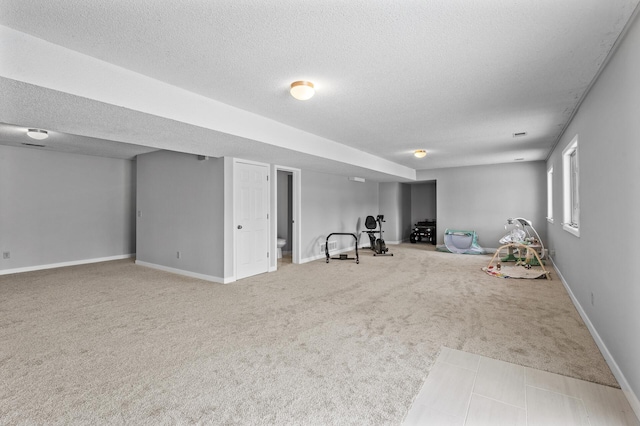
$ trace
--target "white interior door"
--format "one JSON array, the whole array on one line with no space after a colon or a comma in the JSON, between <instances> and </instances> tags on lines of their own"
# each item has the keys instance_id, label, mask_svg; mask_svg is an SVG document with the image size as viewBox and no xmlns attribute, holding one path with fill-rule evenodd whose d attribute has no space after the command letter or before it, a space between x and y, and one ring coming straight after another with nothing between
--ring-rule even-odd
<instances>
[{"instance_id":1,"label":"white interior door","mask_svg":"<svg viewBox=\"0 0 640 426\"><path fill-rule=\"evenodd\" d=\"M235 196L236 250L236 280L268 271L268 227L269 223L268 214L269 209L268 198L268 167L261 165L237 162L234 167Z\"/></svg>"}]
</instances>

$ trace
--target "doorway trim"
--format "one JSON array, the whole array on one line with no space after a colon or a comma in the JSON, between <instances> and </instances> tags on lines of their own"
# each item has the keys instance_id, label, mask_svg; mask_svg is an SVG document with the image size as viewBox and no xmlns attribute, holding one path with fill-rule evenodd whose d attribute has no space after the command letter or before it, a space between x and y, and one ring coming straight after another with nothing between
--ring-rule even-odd
<instances>
[{"instance_id":1,"label":"doorway trim","mask_svg":"<svg viewBox=\"0 0 640 426\"><path fill-rule=\"evenodd\" d=\"M292 263L296 264L300 264L301 230L301 169L278 165L273 165L271 173L271 198L270 249L271 254L270 257L269 272L277 270L277 199L278 195L277 190L277 171L287 172L292 174L292 234L291 238L292 250Z\"/></svg>"}]
</instances>

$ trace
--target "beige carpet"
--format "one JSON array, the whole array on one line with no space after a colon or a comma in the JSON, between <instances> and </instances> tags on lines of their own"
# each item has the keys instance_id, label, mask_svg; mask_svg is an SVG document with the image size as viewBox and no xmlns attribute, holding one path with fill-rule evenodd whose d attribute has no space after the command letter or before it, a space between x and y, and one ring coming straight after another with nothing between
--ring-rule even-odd
<instances>
[{"instance_id":1,"label":"beige carpet","mask_svg":"<svg viewBox=\"0 0 640 426\"><path fill-rule=\"evenodd\" d=\"M391 246L394 257L373 257L371 251L362 249L359 266L352 261L322 260L303 265L283 264L280 270L227 285L214 284L137 266L127 260L0 277L0 424L323 424L400 424L442 346L616 387L615 380L555 273L552 280L513 280L491 277L481 270L490 257L436 253L430 245Z\"/></svg>"}]
</instances>

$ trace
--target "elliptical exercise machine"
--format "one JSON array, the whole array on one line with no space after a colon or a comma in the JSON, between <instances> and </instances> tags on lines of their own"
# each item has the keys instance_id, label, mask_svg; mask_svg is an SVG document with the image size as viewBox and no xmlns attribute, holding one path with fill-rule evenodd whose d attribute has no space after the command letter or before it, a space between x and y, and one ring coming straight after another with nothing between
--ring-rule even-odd
<instances>
[{"instance_id":1,"label":"elliptical exercise machine","mask_svg":"<svg viewBox=\"0 0 640 426\"><path fill-rule=\"evenodd\" d=\"M384 221L384 215L378 215L376 219L372 216L367 216L365 222L365 227L368 229L365 231L368 235L370 240L370 247L374 252L374 256L379 255L388 255L393 256L393 253L388 253L389 249L386 245L384 240L382 237L382 223L386 221ZM376 238L376 234L380 234L380 238ZM379 224L380 229L376 230Z\"/></svg>"}]
</instances>

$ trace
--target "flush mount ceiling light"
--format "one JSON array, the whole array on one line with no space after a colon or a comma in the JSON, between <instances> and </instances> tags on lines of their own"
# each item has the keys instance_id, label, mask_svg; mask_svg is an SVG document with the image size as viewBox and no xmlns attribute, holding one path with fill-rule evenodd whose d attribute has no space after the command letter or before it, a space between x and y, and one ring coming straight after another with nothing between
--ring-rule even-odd
<instances>
[{"instance_id":1,"label":"flush mount ceiling light","mask_svg":"<svg viewBox=\"0 0 640 426\"><path fill-rule=\"evenodd\" d=\"M427 154L426 150L421 150L423 149L414 151L414 156L418 158L422 158L426 156Z\"/></svg>"},{"instance_id":2,"label":"flush mount ceiling light","mask_svg":"<svg viewBox=\"0 0 640 426\"><path fill-rule=\"evenodd\" d=\"M308 81L296 81L291 84L290 92L293 97L299 100L307 100L311 98L315 93L314 84Z\"/></svg>"},{"instance_id":3,"label":"flush mount ceiling light","mask_svg":"<svg viewBox=\"0 0 640 426\"><path fill-rule=\"evenodd\" d=\"M27 131L27 135L32 138L38 140L43 140L47 138L49 133L45 130L35 129L28 129Z\"/></svg>"}]
</instances>

